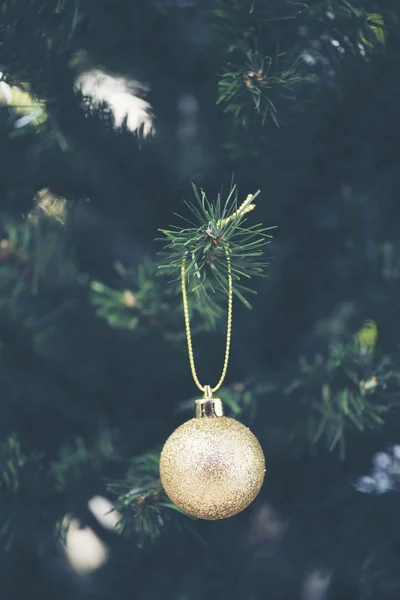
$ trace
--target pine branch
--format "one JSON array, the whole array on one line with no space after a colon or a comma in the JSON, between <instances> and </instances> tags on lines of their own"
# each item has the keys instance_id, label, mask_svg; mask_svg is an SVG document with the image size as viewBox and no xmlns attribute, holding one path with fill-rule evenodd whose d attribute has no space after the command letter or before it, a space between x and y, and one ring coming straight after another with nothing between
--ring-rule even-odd
<instances>
[{"instance_id":1,"label":"pine branch","mask_svg":"<svg viewBox=\"0 0 400 600\"><path fill-rule=\"evenodd\" d=\"M157 263L147 259L135 270L128 270L118 263L114 266L120 276L120 289L114 289L98 281L92 281L91 286L91 301L99 317L105 319L110 326L116 329L134 331L138 334L142 334L152 328L157 330L167 339L171 341L177 341L185 338L184 325L182 315L182 301L180 293L180 282L169 282L166 276L160 276ZM191 311L194 318L194 330L207 330L214 329L216 323L222 312L217 299L208 298L206 310L203 295L199 293L190 298Z\"/></svg>"},{"instance_id":2,"label":"pine branch","mask_svg":"<svg viewBox=\"0 0 400 600\"><path fill-rule=\"evenodd\" d=\"M256 130L271 120L278 126L285 120L284 113L293 114L302 111L314 95L317 99L323 88L339 90L347 67L353 68L357 64L367 67L374 55L385 51L387 37L391 28L398 28L398 20L393 9L389 5L377 12L374 3L347 0L312 2L307 3L284 0L277 2L270 0L218 0L214 13L216 35L221 49L221 73L219 78L217 103L225 113L230 115L235 126L248 128L252 126ZM300 93L306 85L308 94Z\"/></svg>"},{"instance_id":3,"label":"pine branch","mask_svg":"<svg viewBox=\"0 0 400 600\"><path fill-rule=\"evenodd\" d=\"M174 276L177 281L180 277L182 262L187 255L186 274L191 290L198 295L202 294L206 297L218 291L226 293L228 284L228 268L226 260L226 249L230 254L234 293L246 306L251 307L244 294L253 292L249 287L243 285L241 280L264 275L267 264L263 259L264 247L272 236L267 233L272 227L266 228L261 225L248 225L246 216L255 206L253 202L260 192L248 195L245 201L239 206L236 186L232 186L228 195L224 202L219 193L215 203L209 202L204 191L193 185L197 204L186 203L193 216L193 221L184 220L192 226L183 228L173 226L168 230L161 230L166 239L163 255L164 259L160 267L161 272Z\"/></svg>"},{"instance_id":4,"label":"pine branch","mask_svg":"<svg viewBox=\"0 0 400 600\"><path fill-rule=\"evenodd\" d=\"M147 541L152 542L158 537L171 520L172 515L177 512L182 513L166 496L159 478L159 453L148 453L132 460L124 481L110 482L107 487L110 494L115 497L114 507L122 516L116 527L125 535L134 535L140 548Z\"/></svg>"},{"instance_id":5,"label":"pine branch","mask_svg":"<svg viewBox=\"0 0 400 600\"><path fill-rule=\"evenodd\" d=\"M259 52L248 50L244 66L228 63L226 69L218 83L218 98L216 104L221 105L223 112L232 116L235 125L246 127L251 123L259 123L263 126L269 117L278 128L280 121L274 99L277 97L277 92L282 95L294 97L296 89L301 85L314 81L314 76L310 74L303 74L299 68L301 62L298 58L284 68L278 68L278 63L283 61L284 57L278 57L274 59L269 56L262 57Z\"/></svg>"},{"instance_id":6,"label":"pine branch","mask_svg":"<svg viewBox=\"0 0 400 600\"><path fill-rule=\"evenodd\" d=\"M330 452L339 446L341 458L344 458L345 440L349 432L379 429L385 425L386 420L399 403L392 397L391 392L398 392L400 383L400 373L390 358L381 354L375 347L377 334L372 322L367 322L352 340L332 343L327 357L318 354L311 362L302 357L299 364L300 370L299 377L287 387L286 395L296 397L301 405L307 404L309 408L307 425L310 445L314 445L324 440Z\"/></svg>"}]
</instances>

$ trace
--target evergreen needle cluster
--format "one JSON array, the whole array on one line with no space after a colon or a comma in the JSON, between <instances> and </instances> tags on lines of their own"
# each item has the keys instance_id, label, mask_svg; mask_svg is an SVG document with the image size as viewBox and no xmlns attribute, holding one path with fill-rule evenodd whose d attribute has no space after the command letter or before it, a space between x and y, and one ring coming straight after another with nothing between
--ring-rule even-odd
<instances>
[{"instance_id":1,"label":"evergreen needle cluster","mask_svg":"<svg viewBox=\"0 0 400 600\"><path fill-rule=\"evenodd\" d=\"M218 291L226 292L228 284L228 268L226 260L226 248L229 251L233 281L233 290L236 295L246 306L251 307L243 293L254 291L242 284L242 280L264 275L267 264L263 259L263 251L271 236L267 233L272 227L267 228L260 224L248 225L246 216L254 207L254 201L260 192L248 195L245 201L239 206L237 187L233 185L225 201L218 195L214 203L208 200L204 191L192 185L197 203L185 202L192 214L192 220L185 219L189 226L182 228L174 226L167 230L160 230L166 239L163 255L164 259L160 267L163 272L179 277L183 260L187 257L186 274L191 290L195 292L214 293Z\"/></svg>"}]
</instances>

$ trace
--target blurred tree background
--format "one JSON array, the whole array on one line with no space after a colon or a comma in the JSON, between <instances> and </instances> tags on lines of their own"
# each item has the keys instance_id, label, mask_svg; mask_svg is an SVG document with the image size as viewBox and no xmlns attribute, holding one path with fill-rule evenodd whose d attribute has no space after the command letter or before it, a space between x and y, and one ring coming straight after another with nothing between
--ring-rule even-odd
<instances>
[{"instance_id":1,"label":"blurred tree background","mask_svg":"<svg viewBox=\"0 0 400 600\"><path fill-rule=\"evenodd\" d=\"M0 0L0 198L1 202L0 281L0 553L1 596L6 600L29 598L71 600L221 600L398 600L400 596L400 434L400 246L399 242L400 14L396 0L279 0ZM232 355L226 384L221 393L229 414L250 425L264 447L267 463L267 478L258 499L244 513L221 522L198 522L176 511L161 490L157 463L163 442L178 424L191 417L195 390L188 365L178 284L159 274L160 229L168 229L176 213L191 218L183 201L194 201L192 183L203 189L210 201L228 195L233 177L239 201L261 190L248 222L276 228L267 248L268 278L253 280L252 310L235 300ZM224 349L225 297L217 295L214 300L197 299L195 347L199 370L210 382L218 377Z\"/></svg>"}]
</instances>

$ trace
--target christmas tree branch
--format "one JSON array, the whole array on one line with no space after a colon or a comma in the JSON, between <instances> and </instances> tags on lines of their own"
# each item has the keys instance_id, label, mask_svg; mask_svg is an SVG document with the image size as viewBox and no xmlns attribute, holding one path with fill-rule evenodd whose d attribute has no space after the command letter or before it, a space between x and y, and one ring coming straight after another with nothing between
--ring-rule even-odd
<instances>
[{"instance_id":1,"label":"christmas tree branch","mask_svg":"<svg viewBox=\"0 0 400 600\"><path fill-rule=\"evenodd\" d=\"M174 226L167 230L161 230L165 237L164 242L163 262L160 266L161 272L170 275L179 280L183 260L187 256L186 275L191 289L199 295L209 296L219 291L225 293L228 285L228 267L225 256L228 249L230 257L233 280L233 290L236 295L246 306L251 307L243 294L254 291L242 284L242 280L264 275L267 264L262 258L264 248L272 236L267 233L272 227L266 228L259 224L247 225L247 214L255 208L254 201L260 192L248 195L245 201L239 205L236 185L232 186L227 198L223 201L219 193L214 204L208 200L204 191L193 185L196 204L185 202L193 216L192 220L184 219L190 226L182 228Z\"/></svg>"},{"instance_id":2,"label":"christmas tree branch","mask_svg":"<svg viewBox=\"0 0 400 600\"><path fill-rule=\"evenodd\" d=\"M107 488L108 492L115 498L114 507L121 516L117 526L122 533L134 536L139 546L143 545L145 541L154 541L171 521L174 513L181 512L167 497L162 487L159 477L159 453L150 452L133 459L123 481L109 481Z\"/></svg>"},{"instance_id":3,"label":"christmas tree branch","mask_svg":"<svg viewBox=\"0 0 400 600\"><path fill-rule=\"evenodd\" d=\"M217 102L223 112L229 114L235 126L258 128L272 120L278 127L283 120L283 114L289 99L297 112L305 102L309 102L310 94L298 96L301 88L315 83L338 88L346 65L353 65L355 61L366 64L372 55L385 50L387 33L390 27L396 26L393 9L388 5L377 13L372 2L368 8L366 2L342 0L333 3L328 1L306 3L287 0L280 2L265 0L256 3L251 0L218 0L214 13L216 35L221 48L221 66ZM314 85L317 95L321 85Z\"/></svg>"},{"instance_id":4,"label":"christmas tree branch","mask_svg":"<svg viewBox=\"0 0 400 600\"><path fill-rule=\"evenodd\" d=\"M152 328L157 330L167 339L173 341L184 339L185 335L182 314L182 303L180 295L180 286L175 283L171 284L165 276L160 275L157 262L147 259L136 269L126 269L120 262L115 265L116 270L120 276L120 289L114 289L98 281L91 282L91 300L98 316L106 320L111 327L118 329L134 331L139 335ZM201 294L197 294L190 299L191 309L195 322L195 330L206 330L213 329L217 320L222 315L222 310L217 300L210 297L206 307Z\"/></svg>"}]
</instances>

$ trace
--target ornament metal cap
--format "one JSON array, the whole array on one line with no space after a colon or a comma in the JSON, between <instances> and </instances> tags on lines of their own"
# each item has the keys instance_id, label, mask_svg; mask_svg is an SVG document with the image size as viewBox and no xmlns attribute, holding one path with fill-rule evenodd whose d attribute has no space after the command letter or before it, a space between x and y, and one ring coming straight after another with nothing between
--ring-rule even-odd
<instances>
[{"instance_id":1,"label":"ornament metal cap","mask_svg":"<svg viewBox=\"0 0 400 600\"><path fill-rule=\"evenodd\" d=\"M224 413L223 410L223 405L221 399L212 397L212 392L210 386L205 386L204 391L204 397L200 399L195 400L195 418L212 417L222 417Z\"/></svg>"}]
</instances>

